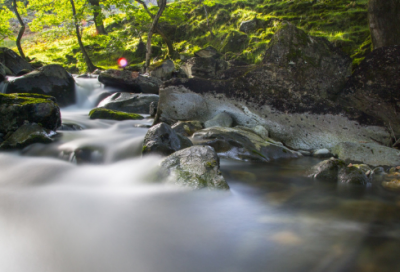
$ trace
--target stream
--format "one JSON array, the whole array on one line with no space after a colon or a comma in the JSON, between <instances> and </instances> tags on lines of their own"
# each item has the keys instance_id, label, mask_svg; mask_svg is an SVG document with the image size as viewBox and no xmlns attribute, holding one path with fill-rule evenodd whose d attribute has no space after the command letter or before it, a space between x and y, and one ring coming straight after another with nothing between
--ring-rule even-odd
<instances>
[{"instance_id":1,"label":"stream","mask_svg":"<svg viewBox=\"0 0 400 272\"><path fill-rule=\"evenodd\" d=\"M155 156L141 157L142 140L153 120L148 116L142 120L129 121L89 120L88 113L95 106L101 93L119 91L104 87L95 79L77 78L77 105L61 109L63 126L56 136L56 141L50 144L34 144L20 151L0 152L0 271L15 272L100 272L104 271L167 272L251 272L260 271L267 272L394 271L400 264L400 198L396 195L373 187L319 182L302 176L306 170L321 160L310 156L299 159L261 163L221 160L221 170L230 187L230 191L194 191L168 184L155 174L161 158ZM85 163L89 155L93 163Z\"/></svg>"}]
</instances>

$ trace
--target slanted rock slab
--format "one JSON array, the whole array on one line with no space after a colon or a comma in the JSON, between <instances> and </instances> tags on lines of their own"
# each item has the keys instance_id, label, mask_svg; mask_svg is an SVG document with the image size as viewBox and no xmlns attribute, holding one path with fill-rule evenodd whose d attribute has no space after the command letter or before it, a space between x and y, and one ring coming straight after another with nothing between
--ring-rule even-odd
<instances>
[{"instance_id":1,"label":"slanted rock slab","mask_svg":"<svg viewBox=\"0 0 400 272\"><path fill-rule=\"evenodd\" d=\"M26 60L25 60L12 50L8 48L4 47L0 47L0 62L10 70L13 74L13 75L17 75L20 71L26 69L32 72L33 68Z\"/></svg>"},{"instance_id":2,"label":"slanted rock slab","mask_svg":"<svg viewBox=\"0 0 400 272\"><path fill-rule=\"evenodd\" d=\"M150 104L154 103L158 104L159 96L154 94L138 94L132 93L118 92L107 97L101 101L98 105L98 107L108 109L121 111L129 113L137 113L148 114L150 111Z\"/></svg>"},{"instance_id":3,"label":"slanted rock slab","mask_svg":"<svg viewBox=\"0 0 400 272\"><path fill-rule=\"evenodd\" d=\"M203 188L212 189L229 189L229 187L221 173L218 155L211 146L193 146L176 152L164 159L161 163L161 167L169 174L168 181L170 183L176 184L194 189L199 189Z\"/></svg>"},{"instance_id":4,"label":"slanted rock slab","mask_svg":"<svg viewBox=\"0 0 400 272\"><path fill-rule=\"evenodd\" d=\"M21 149L31 144L36 143L51 143L52 141L51 136L51 132L45 129L41 126L35 123L31 123L27 122L19 128L13 133L0 145L0 149Z\"/></svg>"}]
</instances>

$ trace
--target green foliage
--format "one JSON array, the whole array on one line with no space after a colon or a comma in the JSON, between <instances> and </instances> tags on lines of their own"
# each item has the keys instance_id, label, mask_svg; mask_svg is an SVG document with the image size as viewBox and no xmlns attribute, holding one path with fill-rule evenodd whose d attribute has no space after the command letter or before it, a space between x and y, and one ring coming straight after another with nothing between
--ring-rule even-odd
<instances>
[{"instance_id":1,"label":"green foliage","mask_svg":"<svg viewBox=\"0 0 400 272\"><path fill-rule=\"evenodd\" d=\"M13 17L14 17L14 14L8 9L6 5L4 5L4 0L0 0L0 41L1 41L6 38L13 38L13 33L10 28L9 20Z\"/></svg>"}]
</instances>

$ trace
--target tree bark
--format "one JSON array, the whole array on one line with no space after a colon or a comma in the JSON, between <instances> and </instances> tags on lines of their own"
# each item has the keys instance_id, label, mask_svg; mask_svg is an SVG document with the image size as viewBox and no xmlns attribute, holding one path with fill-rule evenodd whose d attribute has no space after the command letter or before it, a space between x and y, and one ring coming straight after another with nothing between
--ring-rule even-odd
<instances>
[{"instance_id":1,"label":"tree bark","mask_svg":"<svg viewBox=\"0 0 400 272\"><path fill-rule=\"evenodd\" d=\"M158 23L159 19L161 16L163 12L166 7L166 1L168 0L158 0L158 3L159 9L153 20L152 24L149 31L148 36L146 48L146 59L145 66L147 72L150 64L151 50L151 41L153 33L154 33Z\"/></svg>"},{"instance_id":2,"label":"tree bark","mask_svg":"<svg viewBox=\"0 0 400 272\"><path fill-rule=\"evenodd\" d=\"M369 26L371 34L372 41L374 49L386 46L399 45L400 43L400 0L369 0L368 12Z\"/></svg>"},{"instance_id":3,"label":"tree bark","mask_svg":"<svg viewBox=\"0 0 400 272\"><path fill-rule=\"evenodd\" d=\"M87 67L87 68L89 72L93 72L96 68L91 61L86 51L82 42L80 33L79 28L78 22L76 14L76 8L75 10L74 0L70 0L70 1L72 8L74 19L75 26L77 39L82 53L84 57Z\"/></svg>"},{"instance_id":4,"label":"tree bark","mask_svg":"<svg viewBox=\"0 0 400 272\"><path fill-rule=\"evenodd\" d=\"M172 41L168 38L162 30L157 26L156 25L155 32L155 33L159 34L167 46L168 48L168 55L172 57L174 54L174 49ZM154 20L154 16L149 10L147 6L144 2L140 0L136 0L136 2L140 3L151 18L152 19Z\"/></svg>"},{"instance_id":5,"label":"tree bark","mask_svg":"<svg viewBox=\"0 0 400 272\"><path fill-rule=\"evenodd\" d=\"M14 10L18 20L21 26L21 27L18 34L16 42L17 47L21 57L24 59L26 59L26 58L22 49L21 42L22 37L25 31L25 24L22 19L18 11L17 7L16 0L13 0Z\"/></svg>"},{"instance_id":6,"label":"tree bark","mask_svg":"<svg viewBox=\"0 0 400 272\"><path fill-rule=\"evenodd\" d=\"M98 0L89 0L89 2L94 8L93 14L94 18L95 25L96 27L97 33L103 35L107 35L107 33L105 30L103 22L103 16L101 12L100 1Z\"/></svg>"}]
</instances>

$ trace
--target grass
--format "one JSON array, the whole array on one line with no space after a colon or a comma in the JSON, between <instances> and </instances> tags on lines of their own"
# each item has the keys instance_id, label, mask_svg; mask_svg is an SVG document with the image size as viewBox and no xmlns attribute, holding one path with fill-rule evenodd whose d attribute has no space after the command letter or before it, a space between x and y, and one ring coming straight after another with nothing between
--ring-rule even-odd
<instances>
[{"instance_id":1,"label":"grass","mask_svg":"<svg viewBox=\"0 0 400 272\"><path fill-rule=\"evenodd\" d=\"M275 32L278 24L283 21L291 22L311 35L326 38L353 58L354 67L371 51L371 41L367 18L367 0L350 1L346 0L264 0L232 1L226 0L206 1L209 24L215 36L211 35L210 30L207 26L207 19L203 8L198 1L185 0L169 4L165 14L160 21L160 26L172 41L178 54L174 56L167 56L167 49L160 36L154 34L152 42L154 62L170 57L179 66L183 57L192 56L195 51L210 45L221 51L226 59L237 59L252 64L261 62L269 41ZM108 36L96 35L94 25L83 30L83 41L95 65L104 68L117 68L117 61L119 57L125 56L132 65L143 65L143 58L134 54L140 39L146 41L149 21L142 9L137 9L129 14L121 14L105 19L105 25L109 32ZM71 35L62 36L52 35L57 31L53 30L24 39L22 45L27 55L46 64L53 63L61 64L73 73L82 72L86 69L75 37ZM239 33L240 22L257 19L257 27L246 34L248 39L243 39L243 43L236 46L227 46L227 39L235 33ZM3 41L3 45L14 48L13 41ZM127 20L123 21L126 16Z\"/></svg>"}]
</instances>

